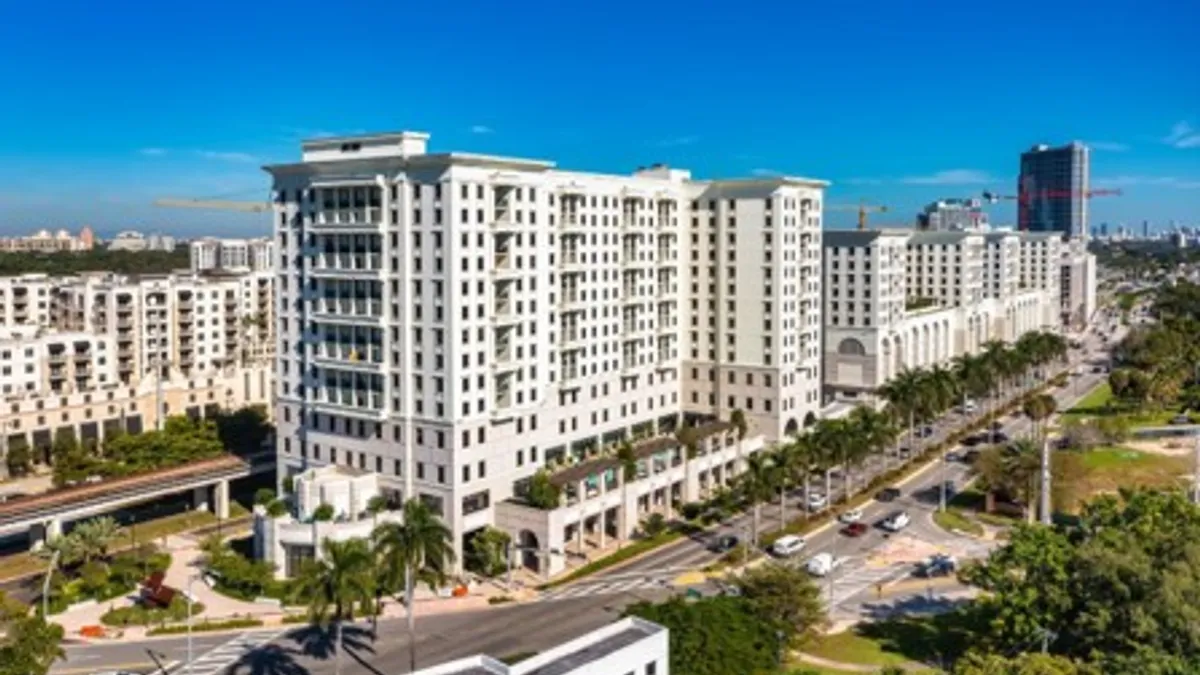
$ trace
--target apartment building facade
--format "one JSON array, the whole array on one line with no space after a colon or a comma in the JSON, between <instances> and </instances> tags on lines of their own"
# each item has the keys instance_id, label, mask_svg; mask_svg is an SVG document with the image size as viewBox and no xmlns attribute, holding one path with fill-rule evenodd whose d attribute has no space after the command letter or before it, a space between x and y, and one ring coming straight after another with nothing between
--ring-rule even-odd
<instances>
[{"instance_id":1,"label":"apartment building facade","mask_svg":"<svg viewBox=\"0 0 1200 675\"><path fill-rule=\"evenodd\" d=\"M684 418L716 418L743 408L756 432L775 439L819 409L820 219L824 182L789 178L695 182L687 172L656 165L625 177L558 170L551 162L463 153L428 153L426 134L407 132L305 142L300 163L273 166L278 283L278 448L281 475L324 464L346 464L377 472L394 496L423 498L451 525L460 552L464 535L493 522L493 504L509 498L540 468L630 435L663 433Z\"/></svg>"},{"instance_id":2,"label":"apartment building facade","mask_svg":"<svg viewBox=\"0 0 1200 675\"><path fill-rule=\"evenodd\" d=\"M15 276L0 276L0 329L23 326L47 326L50 320L52 299L54 284L52 278L43 274L27 274Z\"/></svg>"},{"instance_id":3,"label":"apartment building facade","mask_svg":"<svg viewBox=\"0 0 1200 675\"><path fill-rule=\"evenodd\" d=\"M134 384L149 376L188 377L269 360L273 356L274 278L273 273L239 273L171 274L132 276L98 273L60 280L55 284L53 325L63 330L86 331L115 338L118 378L122 384Z\"/></svg>"},{"instance_id":4,"label":"apartment building facade","mask_svg":"<svg viewBox=\"0 0 1200 675\"><path fill-rule=\"evenodd\" d=\"M1023 256L1035 250L1022 244L1022 236L1011 233L943 232L915 232L904 230L860 231L827 232L825 236L824 269L826 290L824 339L825 385L827 396L849 399L870 398L874 391L904 369L949 363L955 356L977 352L990 340L1014 340L1028 332L1056 326L1057 300L1045 286L1025 286L1022 277Z\"/></svg>"},{"instance_id":5,"label":"apartment building facade","mask_svg":"<svg viewBox=\"0 0 1200 675\"><path fill-rule=\"evenodd\" d=\"M189 243L190 268L195 273L214 270L274 272L274 242L268 238L242 239L222 239L209 237L195 240Z\"/></svg>"}]
</instances>

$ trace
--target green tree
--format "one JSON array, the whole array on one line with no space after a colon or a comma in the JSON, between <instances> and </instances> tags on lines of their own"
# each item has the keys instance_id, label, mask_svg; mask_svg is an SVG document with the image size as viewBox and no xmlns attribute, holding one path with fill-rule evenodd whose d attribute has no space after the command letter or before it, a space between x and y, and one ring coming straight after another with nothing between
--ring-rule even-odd
<instances>
[{"instance_id":1,"label":"green tree","mask_svg":"<svg viewBox=\"0 0 1200 675\"><path fill-rule=\"evenodd\" d=\"M730 422L734 427L737 433L739 441L744 440L748 432L748 423L744 412L740 409L734 409L730 415Z\"/></svg>"},{"instance_id":2,"label":"green tree","mask_svg":"<svg viewBox=\"0 0 1200 675\"><path fill-rule=\"evenodd\" d=\"M826 623L826 615L820 592L810 576L801 568L782 565L766 565L746 571L735 582L742 595L750 604L756 616L766 619L787 635L792 646L798 647Z\"/></svg>"},{"instance_id":3,"label":"green tree","mask_svg":"<svg viewBox=\"0 0 1200 675\"><path fill-rule=\"evenodd\" d=\"M87 271L105 271L120 274L161 274L187 268L189 264L189 249L184 245L172 251L114 251L103 248L95 248L89 251L70 251L41 253L23 252L0 252L0 276L10 276L31 273L40 273L55 276L68 276Z\"/></svg>"},{"instance_id":4,"label":"green tree","mask_svg":"<svg viewBox=\"0 0 1200 675\"><path fill-rule=\"evenodd\" d=\"M774 495L777 478L777 473L768 456L764 453L755 453L748 458L745 471L737 477L737 489L747 502L752 506L753 512L751 538L752 546L758 547L762 504L770 499Z\"/></svg>"},{"instance_id":5,"label":"green tree","mask_svg":"<svg viewBox=\"0 0 1200 675\"><path fill-rule=\"evenodd\" d=\"M402 523L391 522L380 525L373 534L385 588L403 588L410 644L410 669L416 671L416 643L413 595L416 583L423 582L433 588L445 583L447 571L455 559L451 531L439 520L425 503L417 499L411 499L404 504Z\"/></svg>"},{"instance_id":6,"label":"green tree","mask_svg":"<svg viewBox=\"0 0 1200 675\"><path fill-rule=\"evenodd\" d=\"M7 597L0 593L0 675L46 675L57 660L65 657L60 645L65 633L60 625L46 622L40 615L31 614L28 607Z\"/></svg>"},{"instance_id":7,"label":"green tree","mask_svg":"<svg viewBox=\"0 0 1200 675\"><path fill-rule=\"evenodd\" d=\"M1026 652L1011 658L993 654L984 655L970 654L955 664L952 671L953 675L1103 675L1100 670L1088 664L1082 664L1062 656Z\"/></svg>"},{"instance_id":8,"label":"green tree","mask_svg":"<svg viewBox=\"0 0 1200 675\"><path fill-rule=\"evenodd\" d=\"M94 559L102 559L107 558L110 545L118 538L120 531L119 526L113 518L108 516L101 516L83 522L77 525L69 536L75 539L79 548L80 559L86 564Z\"/></svg>"},{"instance_id":9,"label":"green tree","mask_svg":"<svg viewBox=\"0 0 1200 675\"><path fill-rule=\"evenodd\" d=\"M665 532L668 527L668 523L665 517L662 513L655 512L648 515L642 524L642 529L648 537L655 537Z\"/></svg>"},{"instance_id":10,"label":"green tree","mask_svg":"<svg viewBox=\"0 0 1200 675\"><path fill-rule=\"evenodd\" d=\"M24 436L17 436L8 439L5 461L9 475L14 478L26 476L32 469L33 459L31 450Z\"/></svg>"},{"instance_id":11,"label":"green tree","mask_svg":"<svg viewBox=\"0 0 1200 675\"><path fill-rule=\"evenodd\" d=\"M487 525L470 539L469 553L465 562L468 569L487 577L496 577L506 572L508 550L512 540L508 533Z\"/></svg>"},{"instance_id":12,"label":"green tree","mask_svg":"<svg viewBox=\"0 0 1200 675\"><path fill-rule=\"evenodd\" d=\"M677 597L661 604L639 603L626 608L626 615L636 616L666 627L669 633L670 672L674 675L728 675L732 673L768 673L778 667L784 646L773 623L758 616L748 599L722 596L690 601Z\"/></svg>"},{"instance_id":13,"label":"green tree","mask_svg":"<svg viewBox=\"0 0 1200 675\"><path fill-rule=\"evenodd\" d=\"M545 469L541 469L530 478L525 494L525 498L533 507L549 510L557 508L561 505L561 488L553 483L549 474Z\"/></svg>"},{"instance_id":14,"label":"green tree","mask_svg":"<svg viewBox=\"0 0 1200 675\"><path fill-rule=\"evenodd\" d=\"M332 521L335 515L335 509L331 504L325 503L321 503L312 511L312 520L315 522L327 522Z\"/></svg>"},{"instance_id":15,"label":"green tree","mask_svg":"<svg viewBox=\"0 0 1200 675\"><path fill-rule=\"evenodd\" d=\"M1033 512L1033 500L1036 494L1041 462L1041 450L1039 446L1027 440L1019 440L1010 444L993 446L986 449L981 453L974 466L979 476L981 487L1009 501L1023 504L1031 519Z\"/></svg>"},{"instance_id":16,"label":"green tree","mask_svg":"<svg viewBox=\"0 0 1200 675\"><path fill-rule=\"evenodd\" d=\"M265 508L277 498L274 490L266 486L255 491L254 496L254 504Z\"/></svg>"},{"instance_id":17,"label":"green tree","mask_svg":"<svg viewBox=\"0 0 1200 675\"><path fill-rule=\"evenodd\" d=\"M337 645L335 651L335 672L340 675L343 646L342 622L354 620L355 607L369 605L375 596L373 559L366 540L355 539L339 542L327 539L322 542L322 557L305 562L293 583L292 600L306 605L311 619L323 625L332 623Z\"/></svg>"}]
</instances>

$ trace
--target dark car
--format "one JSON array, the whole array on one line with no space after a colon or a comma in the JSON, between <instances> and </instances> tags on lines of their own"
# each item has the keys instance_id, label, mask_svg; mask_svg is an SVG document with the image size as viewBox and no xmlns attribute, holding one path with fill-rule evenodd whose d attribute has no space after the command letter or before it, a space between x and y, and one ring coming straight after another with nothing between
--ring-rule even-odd
<instances>
[{"instance_id":1,"label":"dark car","mask_svg":"<svg viewBox=\"0 0 1200 675\"><path fill-rule=\"evenodd\" d=\"M726 535L718 537L708 548L710 552L719 553L724 553L732 550L738 546L739 542L738 537L731 535Z\"/></svg>"},{"instance_id":2,"label":"dark car","mask_svg":"<svg viewBox=\"0 0 1200 675\"><path fill-rule=\"evenodd\" d=\"M917 431L918 437L925 438L932 436L934 433L934 428L931 426L925 426Z\"/></svg>"},{"instance_id":3,"label":"dark car","mask_svg":"<svg viewBox=\"0 0 1200 675\"><path fill-rule=\"evenodd\" d=\"M978 445L983 442L983 438L979 435L971 435L962 439L961 444L967 447L972 447Z\"/></svg>"},{"instance_id":4,"label":"dark car","mask_svg":"<svg viewBox=\"0 0 1200 675\"><path fill-rule=\"evenodd\" d=\"M961 455L961 462L968 464L973 464L977 460L981 453L977 450L972 449L965 452Z\"/></svg>"},{"instance_id":5,"label":"dark car","mask_svg":"<svg viewBox=\"0 0 1200 675\"><path fill-rule=\"evenodd\" d=\"M994 444L1007 443L1011 438L1005 433L1001 431L993 431L990 437L990 442Z\"/></svg>"},{"instance_id":6,"label":"dark car","mask_svg":"<svg viewBox=\"0 0 1200 675\"><path fill-rule=\"evenodd\" d=\"M861 522L854 522L841 529L841 533L846 536L855 538L860 537L867 533L870 527L865 523Z\"/></svg>"},{"instance_id":7,"label":"dark car","mask_svg":"<svg viewBox=\"0 0 1200 675\"><path fill-rule=\"evenodd\" d=\"M944 487L947 497L951 497L957 493L957 488L955 482L952 480L947 480L940 486L938 486L938 490Z\"/></svg>"},{"instance_id":8,"label":"dark car","mask_svg":"<svg viewBox=\"0 0 1200 675\"><path fill-rule=\"evenodd\" d=\"M889 487L881 490L876 494L876 500L883 502L890 502L899 498L902 494L899 488L893 487Z\"/></svg>"},{"instance_id":9,"label":"dark car","mask_svg":"<svg viewBox=\"0 0 1200 675\"><path fill-rule=\"evenodd\" d=\"M916 571L917 576L929 578L952 575L957 569L957 561L954 557L941 554L936 554L929 559L918 564Z\"/></svg>"}]
</instances>

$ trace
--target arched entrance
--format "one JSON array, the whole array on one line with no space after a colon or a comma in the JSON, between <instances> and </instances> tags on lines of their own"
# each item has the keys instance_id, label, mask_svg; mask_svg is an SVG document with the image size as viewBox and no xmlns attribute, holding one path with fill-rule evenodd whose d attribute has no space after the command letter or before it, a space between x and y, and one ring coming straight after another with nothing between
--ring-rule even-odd
<instances>
[{"instance_id":1,"label":"arched entrance","mask_svg":"<svg viewBox=\"0 0 1200 675\"><path fill-rule=\"evenodd\" d=\"M799 426L795 418L790 418L785 426L785 430L784 432L786 436L794 437L798 434L799 430Z\"/></svg>"},{"instance_id":2,"label":"arched entrance","mask_svg":"<svg viewBox=\"0 0 1200 675\"><path fill-rule=\"evenodd\" d=\"M521 552L521 556L522 566L536 573L540 573L540 546L536 534L529 530L521 530L518 537L518 546Z\"/></svg>"}]
</instances>

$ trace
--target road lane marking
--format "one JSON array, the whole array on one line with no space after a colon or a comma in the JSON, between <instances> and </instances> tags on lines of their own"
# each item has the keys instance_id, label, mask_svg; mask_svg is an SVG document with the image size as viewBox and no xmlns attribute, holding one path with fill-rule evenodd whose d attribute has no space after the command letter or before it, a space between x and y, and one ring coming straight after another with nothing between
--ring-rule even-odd
<instances>
[{"instance_id":1,"label":"road lane marking","mask_svg":"<svg viewBox=\"0 0 1200 675\"><path fill-rule=\"evenodd\" d=\"M148 668L158 671L159 665L152 661L135 662L110 664L86 667L58 669L52 669L49 675L90 675L97 672L118 671L141 671ZM174 667L181 663L177 661L170 661L161 665L169 672Z\"/></svg>"}]
</instances>

